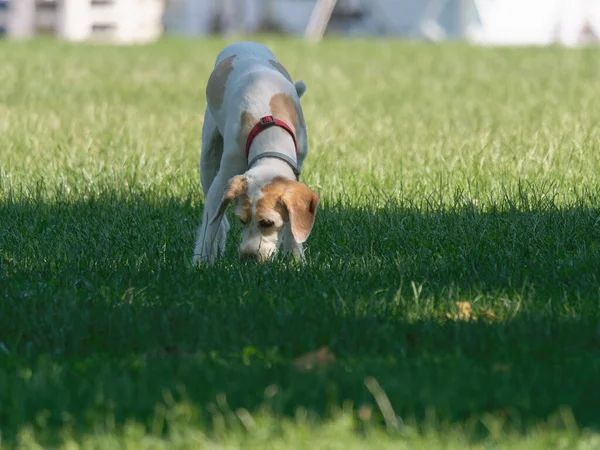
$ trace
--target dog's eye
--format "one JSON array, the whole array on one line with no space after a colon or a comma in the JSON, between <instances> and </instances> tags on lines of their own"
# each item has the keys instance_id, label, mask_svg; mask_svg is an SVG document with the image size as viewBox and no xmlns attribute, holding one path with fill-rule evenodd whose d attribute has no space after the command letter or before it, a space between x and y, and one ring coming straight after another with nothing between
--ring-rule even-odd
<instances>
[{"instance_id":1,"label":"dog's eye","mask_svg":"<svg viewBox=\"0 0 600 450\"><path fill-rule=\"evenodd\" d=\"M259 226L263 228L268 228L274 225L274 222L270 220L266 219L261 219L259 222Z\"/></svg>"}]
</instances>

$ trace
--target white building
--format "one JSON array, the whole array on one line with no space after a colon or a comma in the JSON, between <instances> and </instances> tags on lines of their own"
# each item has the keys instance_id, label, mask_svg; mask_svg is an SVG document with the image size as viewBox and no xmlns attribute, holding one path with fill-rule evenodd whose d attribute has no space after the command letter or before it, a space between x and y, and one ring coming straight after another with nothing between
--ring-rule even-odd
<instances>
[{"instance_id":1,"label":"white building","mask_svg":"<svg viewBox=\"0 0 600 450\"><path fill-rule=\"evenodd\" d=\"M600 0L338 0L328 30L353 35L377 35L425 38L435 40L464 38L476 43L488 45L545 45L556 42L568 45L575 45L595 40L595 36L600 36ZM256 31L267 21L285 32L302 35L317 0L170 0L165 22L167 32L194 35L203 35L215 31L216 16L220 17L221 31L250 33Z\"/></svg>"},{"instance_id":2,"label":"white building","mask_svg":"<svg viewBox=\"0 0 600 450\"><path fill-rule=\"evenodd\" d=\"M352 35L381 35L414 36L422 34L419 29L422 21L429 15L435 16L447 36L458 36L461 22L478 21L474 1L456 0L431 1L423 0L338 0L328 29ZM317 0L170 0L165 21L167 32L203 35L214 31L215 16L220 16L227 31L254 32L266 21L276 24L282 31L299 35L303 33ZM457 9L459 4L463 5L462 10Z\"/></svg>"},{"instance_id":3,"label":"white building","mask_svg":"<svg viewBox=\"0 0 600 450\"><path fill-rule=\"evenodd\" d=\"M303 35L316 4L320 1L335 2L335 7L327 28L328 32L349 35L391 36L434 40L463 39L482 45L545 45L556 43L573 46L597 41L600 34L600 0L336 0L225 0L0 0L0 32L16 38L31 37L39 32L53 33L67 40L78 41L100 40L121 43L151 42L159 38L163 32L199 36L217 32L246 34L267 29L297 35Z\"/></svg>"}]
</instances>

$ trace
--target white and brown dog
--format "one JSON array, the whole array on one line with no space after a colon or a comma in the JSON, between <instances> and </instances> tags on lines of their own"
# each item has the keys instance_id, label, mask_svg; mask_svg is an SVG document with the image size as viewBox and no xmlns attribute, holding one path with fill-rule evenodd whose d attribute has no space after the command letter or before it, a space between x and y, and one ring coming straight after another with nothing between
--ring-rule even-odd
<instances>
[{"instance_id":1,"label":"white and brown dog","mask_svg":"<svg viewBox=\"0 0 600 450\"><path fill-rule=\"evenodd\" d=\"M315 192L298 181L302 164L307 154L306 127L299 99L307 88L301 80L293 83L289 74L266 46L251 42L240 42L225 47L218 56L206 88L207 102L203 127L200 166L201 182L205 197L205 205L196 241L193 263L213 262L219 253L224 251L229 225L224 213L229 201L236 199L236 214L243 227L243 237L240 249L241 259L255 259L261 262L271 259L282 245L283 250L304 260L302 243L306 241L313 226L319 199Z\"/></svg>"}]
</instances>

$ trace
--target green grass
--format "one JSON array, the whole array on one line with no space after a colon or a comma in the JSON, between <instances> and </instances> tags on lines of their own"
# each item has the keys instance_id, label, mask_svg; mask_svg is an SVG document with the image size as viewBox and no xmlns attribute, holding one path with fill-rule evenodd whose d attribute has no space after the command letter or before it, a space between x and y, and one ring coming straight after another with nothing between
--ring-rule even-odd
<instances>
[{"instance_id":1,"label":"green grass","mask_svg":"<svg viewBox=\"0 0 600 450\"><path fill-rule=\"evenodd\" d=\"M234 224L225 258L212 268L191 268L190 262L203 199L199 189L199 146L207 77L224 40L169 40L145 47L74 46L42 39L23 44L0 41L0 423L2 446L90 448L490 448L599 448L600 444L600 159L598 91L600 49L486 49L447 44L439 46L382 41L330 41L317 45L264 37L295 79L304 79L309 89L303 100L310 145L302 179L322 197L314 230L306 245L307 267L243 264L235 257L240 228ZM297 371L294 359L325 346L337 357L323 370ZM470 320L459 317L456 302L468 302L472 309Z\"/></svg>"}]
</instances>

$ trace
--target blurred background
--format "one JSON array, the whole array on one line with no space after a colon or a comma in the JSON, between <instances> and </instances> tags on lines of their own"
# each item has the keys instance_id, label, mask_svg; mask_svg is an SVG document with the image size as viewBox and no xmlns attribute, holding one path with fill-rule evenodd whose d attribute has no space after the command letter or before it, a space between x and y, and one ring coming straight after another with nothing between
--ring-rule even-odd
<instances>
[{"instance_id":1,"label":"blurred background","mask_svg":"<svg viewBox=\"0 0 600 450\"><path fill-rule=\"evenodd\" d=\"M69 41L103 41L126 44L152 42L166 35L204 36L212 34L245 35L264 32L278 33L318 40L326 35L376 37L389 37L435 41L462 40L483 45L552 45L579 46L597 43L600 35L600 0L127 0L0 0L0 35L10 38L22 39L41 34L50 34Z\"/></svg>"}]
</instances>

